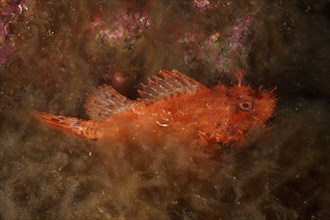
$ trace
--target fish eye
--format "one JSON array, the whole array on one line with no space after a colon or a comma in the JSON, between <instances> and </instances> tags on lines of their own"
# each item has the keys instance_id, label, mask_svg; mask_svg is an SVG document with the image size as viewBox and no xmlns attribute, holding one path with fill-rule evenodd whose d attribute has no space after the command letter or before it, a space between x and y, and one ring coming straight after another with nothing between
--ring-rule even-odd
<instances>
[{"instance_id":1,"label":"fish eye","mask_svg":"<svg viewBox=\"0 0 330 220\"><path fill-rule=\"evenodd\" d=\"M238 103L238 107L242 110L244 111L248 111L253 107L253 103L248 101L246 101Z\"/></svg>"}]
</instances>

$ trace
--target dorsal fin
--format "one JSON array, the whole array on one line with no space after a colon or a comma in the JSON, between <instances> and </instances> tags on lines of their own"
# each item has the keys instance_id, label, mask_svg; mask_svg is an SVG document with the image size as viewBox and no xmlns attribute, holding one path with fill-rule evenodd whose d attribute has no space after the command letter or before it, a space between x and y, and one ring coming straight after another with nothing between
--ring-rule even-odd
<instances>
[{"instance_id":1,"label":"dorsal fin","mask_svg":"<svg viewBox=\"0 0 330 220\"><path fill-rule=\"evenodd\" d=\"M143 100L154 101L161 98L171 96L169 95L183 93L190 91L196 91L197 89L205 86L193 79L183 74L176 70L170 71L162 70L158 73L163 77L154 76L148 79L147 84L142 84L142 90L137 90Z\"/></svg>"},{"instance_id":2,"label":"dorsal fin","mask_svg":"<svg viewBox=\"0 0 330 220\"><path fill-rule=\"evenodd\" d=\"M100 86L95 90L92 93L88 98L85 105L88 116L93 120L101 120L106 118L110 116L111 115L130 108L134 103L134 102L128 99L124 96L120 94L114 89L111 86L107 85L102 85L104 86Z\"/></svg>"}]
</instances>

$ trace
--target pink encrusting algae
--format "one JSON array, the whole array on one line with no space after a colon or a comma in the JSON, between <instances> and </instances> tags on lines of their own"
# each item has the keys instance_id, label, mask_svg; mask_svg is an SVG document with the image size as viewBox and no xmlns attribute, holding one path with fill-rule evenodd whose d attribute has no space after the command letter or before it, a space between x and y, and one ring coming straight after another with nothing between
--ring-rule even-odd
<instances>
[{"instance_id":1,"label":"pink encrusting algae","mask_svg":"<svg viewBox=\"0 0 330 220\"><path fill-rule=\"evenodd\" d=\"M247 37L250 30L250 28L253 23L253 17L249 15L245 15L236 19L233 24L231 31L225 42L226 48L217 55L216 61L216 65L219 72L222 73L222 72L233 68L233 61L238 60L234 58L236 58L240 56L243 52L245 50L245 46L247 41Z\"/></svg>"},{"instance_id":2,"label":"pink encrusting algae","mask_svg":"<svg viewBox=\"0 0 330 220\"><path fill-rule=\"evenodd\" d=\"M114 44L118 43L122 44L126 41L134 41L141 33L143 31L149 27L150 23L147 13L138 11L127 11L123 10L112 16L109 18L104 18L98 15L94 17L90 25L89 31L97 33L98 37L109 44Z\"/></svg>"},{"instance_id":3,"label":"pink encrusting algae","mask_svg":"<svg viewBox=\"0 0 330 220\"><path fill-rule=\"evenodd\" d=\"M214 2L217 2L213 0L209 1L210 0L192 0L192 4L195 9L200 12L206 12L206 11L214 9L218 7L218 4Z\"/></svg>"},{"instance_id":4,"label":"pink encrusting algae","mask_svg":"<svg viewBox=\"0 0 330 220\"><path fill-rule=\"evenodd\" d=\"M16 49L15 43L11 40L11 35L12 35L10 26L16 22L18 17L19 16L23 14L27 9L27 0L1 0L0 3L1 3L0 8L0 65L6 62L7 59Z\"/></svg>"},{"instance_id":5,"label":"pink encrusting algae","mask_svg":"<svg viewBox=\"0 0 330 220\"><path fill-rule=\"evenodd\" d=\"M233 20L231 23L230 29L228 33L224 32L215 31L208 34L204 33L197 29L193 32L187 32L183 34L183 37L179 37L177 44L184 49L184 55L183 57L185 64L190 65L193 63L210 63L210 66L214 66L214 71L218 75L226 74L229 78L233 78L233 72L238 68L244 68L245 66L247 49L250 45L248 40L254 18L253 15L242 15Z\"/></svg>"},{"instance_id":6,"label":"pink encrusting algae","mask_svg":"<svg viewBox=\"0 0 330 220\"><path fill-rule=\"evenodd\" d=\"M241 140L250 129L254 127L263 126L265 123L273 114L276 102L273 92L260 88L256 90L242 84L242 78L245 72L242 70L237 71L236 75L238 80L237 84L231 86L219 85L212 88L209 88L181 73L175 70L171 71L161 70L160 76L155 76L148 80L148 84L142 84L142 90L139 91L141 98L135 101L130 100L121 95L110 86L101 86L93 92L87 100L86 107L90 120L82 120L78 118L54 115L49 113L35 112L35 116L50 125L72 133L78 135L93 139L98 139L104 136L120 139L124 136L129 136L134 131L122 129L122 123L132 123L137 131L146 123L151 121L149 128L156 134L161 130L167 129L169 127L177 127L176 132L181 132L186 129L205 142L225 144ZM149 139L153 137L146 137Z\"/></svg>"}]
</instances>

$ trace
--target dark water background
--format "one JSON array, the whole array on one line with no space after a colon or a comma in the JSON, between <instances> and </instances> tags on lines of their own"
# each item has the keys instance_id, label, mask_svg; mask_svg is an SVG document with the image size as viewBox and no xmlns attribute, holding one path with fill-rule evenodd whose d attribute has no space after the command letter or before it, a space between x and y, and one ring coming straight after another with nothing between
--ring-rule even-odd
<instances>
[{"instance_id":1,"label":"dark water background","mask_svg":"<svg viewBox=\"0 0 330 220\"><path fill-rule=\"evenodd\" d=\"M330 94L330 33L329 0L281 1L247 0L227 1L216 1L219 7L203 11L193 8L192 1L163 1L57 0L28 0L27 5L28 11L11 26L12 34L17 50L0 68L0 219L330 219L330 192L329 188L330 130L329 100ZM233 80L231 73L236 67L248 70L245 81L256 87L263 84L267 89L276 86L279 99L275 117L261 130L249 135L244 142L226 148L221 158L210 158L197 164L192 158L203 158L204 152L196 156L187 149L191 142L164 136L164 143L154 147L145 136L133 146L127 143L95 142L68 135L48 128L29 116L31 110L37 110L85 118L84 103L89 93L100 84L109 83L123 94L131 98L136 98L140 82L162 69L176 69L210 86L217 84L218 79L228 83ZM213 48L220 50L226 47L226 40L235 18L251 14L254 18L242 50L227 62L232 63L222 72L215 68L216 61L203 45L178 43L188 32L204 37L218 31L220 36ZM121 41L110 41L101 36L98 29L91 29L91 23L96 16L102 17L109 25L120 10L143 11L148 15L150 26Z\"/></svg>"}]
</instances>

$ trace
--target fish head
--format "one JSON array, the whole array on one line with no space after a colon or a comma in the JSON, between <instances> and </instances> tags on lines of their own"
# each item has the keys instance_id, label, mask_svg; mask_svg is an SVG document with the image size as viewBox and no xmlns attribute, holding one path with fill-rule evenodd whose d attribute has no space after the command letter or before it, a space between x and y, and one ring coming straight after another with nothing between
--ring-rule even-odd
<instances>
[{"instance_id":1,"label":"fish head","mask_svg":"<svg viewBox=\"0 0 330 220\"><path fill-rule=\"evenodd\" d=\"M267 121L273 116L276 105L276 98L274 93L274 89L269 91L260 87L256 90L251 87L240 84L230 86L220 85L213 88L209 94L210 98L206 98L204 102L207 102L206 108L201 111L203 115L199 115L196 119L198 123L200 136L204 139L212 143L216 142L218 143L225 144L241 140L252 128L263 127Z\"/></svg>"},{"instance_id":2,"label":"fish head","mask_svg":"<svg viewBox=\"0 0 330 220\"><path fill-rule=\"evenodd\" d=\"M264 126L267 120L273 116L276 105L276 98L274 93L275 89L269 91L263 88L262 86L258 89L254 89L249 86L242 85L240 83L229 88L228 89L228 102L230 106L231 111L230 118L228 121L229 127L228 129L230 137L228 139L234 140L238 140L242 138L246 132L247 132L253 127L257 127Z\"/></svg>"},{"instance_id":3,"label":"fish head","mask_svg":"<svg viewBox=\"0 0 330 220\"><path fill-rule=\"evenodd\" d=\"M253 117L253 119L261 123L266 122L273 115L276 104L276 99L274 93L275 89L269 91L260 87L256 91L249 86L244 86L236 85L231 88L231 92L230 96L232 100L236 114L241 115L245 115L249 117Z\"/></svg>"},{"instance_id":4,"label":"fish head","mask_svg":"<svg viewBox=\"0 0 330 220\"><path fill-rule=\"evenodd\" d=\"M242 84L242 80L245 74L245 70L239 70L235 73L238 83L230 86L225 86L221 85L216 88L215 93L217 97L223 97L220 102L220 103L226 107L226 113L223 118L217 120L222 120L222 123L218 123L218 127L214 130L215 132L211 135L216 141L224 144L242 139L248 131L252 128L264 126L267 120L273 116L276 105L275 89L271 90L267 90L260 86L257 90L247 85Z\"/></svg>"}]
</instances>

